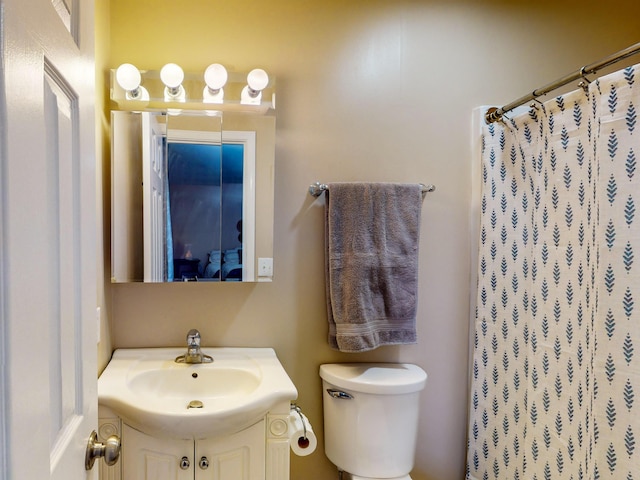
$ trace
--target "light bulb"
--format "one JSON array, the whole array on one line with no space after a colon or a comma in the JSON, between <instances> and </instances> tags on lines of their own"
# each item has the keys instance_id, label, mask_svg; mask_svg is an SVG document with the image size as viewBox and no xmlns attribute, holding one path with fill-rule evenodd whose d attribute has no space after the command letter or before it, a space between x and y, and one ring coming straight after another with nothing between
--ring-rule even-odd
<instances>
[{"instance_id":1,"label":"light bulb","mask_svg":"<svg viewBox=\"0 0 640 480\"><path fill-rule=\"evenodd\" d=\"M116 73L116 81L126 92L125 96L127 100L148 100L148 94L145 89L140 86L142 78L138 69L133 65L129 63L124 63L117 68Z\"/></svg>"},{"instance_id":2,"label":"light bulb","mask_svg":"<svg viewBox=\"0 0 640 480\"><path fill-rule=\"evenodd\" d=\"M186 97L186 92L182 85L182 82L184 78L184 73L181 67L174 63L168 63L161 68L160 75L162 81L165 85L164 96L165 101L170 102L184 102Z\"/></svg>"},{"instance_id":3,"label":"light bulb","mask_svg":"<svg viewBox=\"0 0 640 480\"><path fill-rule=\"evenodd\" d=\"M241 103L249 105L260 105L262 100L262 90L269 84L269 78L267 73L261 69L254 69L247 75L247 86L244 87L241 93Z\"/></svg>"},{"instance_id":4,"label":"light bulb","mask_svg":"<svg viewBox=\"0 0 640 480\"><path fill-rule=\"evenodd\" d=\"M141 75L138 69L133 65L129 63L124 63L117 68L116 73L116 80L119 85L126 91L130 91L134 90L140 86L141 80Z\"/></svg>"},{"instance_id":5,"label":"light bulb","mask_svg":"<svg viewBox=\"0 0 640 480\"><path fill-rule=\"evenodd\" d=\"M223 65L215 63L208 66L204 73L204 79L207 86L211 91L212 94L216 93L226 84L228 77L227 71Z\"/></svg>"},{"instance_id":6,"label":"light bulb","mask_svg":"<svg viewBox=\"0 0 640 480\"><path fill-rule=\"evenodd\" d=\"M250 92L254 97L268 85L269 79L268 74L262 69L255 69L248 73L247 82L250 89Z\"/></svg>"},{"instance_id":7,"label":"light bulb","mask_svg":"<svg viewBox=\"0 0 640 480\"><path fill-rule=\"evenodd\" d=\"M181 84L184 78L184 73L181 67L174 63L168 63L161 68L160 75L161 79L164 84L170 89L177 89Z\"/></svg>"}]
</instances>

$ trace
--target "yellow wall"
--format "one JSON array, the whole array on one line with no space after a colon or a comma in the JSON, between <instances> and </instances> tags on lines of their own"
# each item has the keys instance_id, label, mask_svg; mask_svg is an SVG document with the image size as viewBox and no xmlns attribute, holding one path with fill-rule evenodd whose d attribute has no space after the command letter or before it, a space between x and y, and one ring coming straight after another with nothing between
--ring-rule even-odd
<instances>
[{"instance_id":1,"label":"yellow wall","mask_svg":"<svg viewBox=\"0 0 640 480\"><path fill-rule=\"evenodd\" d=\"M343 361L404 361L419 364L430 375L422 399L414 480L459 480L464 476L469 315L469 225L471 177L471 119L473 107L494 103L504 104L556 78L638 41L640 5L637 1L572 1L350 0L275 0L258 2L254 0L112 0L108 9L98 0L97 13L100 75L126 61L145 69L157 69L167 62L177 62L190 72L217 61L238 72L260 66L277 77L278 98L276 155L275 280L272 284L105 285L106 297L100 363L103 367L112 348L125 347L182 345L188 328L199 328L207 346L272 346L299 389L299 401L319 436L319 449L309 457L292 457L292 480L334 479L338 475L323 454L321 386L317 373L320 363ZM323 271L323 200L309 197L306 186L318 180L323 182L352 180L434 183L438 189L424 200L419 275L418 346L383 347L367 354L340 354L327 347ZM108 229L108 202L104 211ZM107 177L101 185L108 191Z\"/></svg>"},{"instance_id":2,"label":"yellow wall","mask_svg":"<svg viewBox=\"0 0 640 480\"><path fill-rule=\"evenodd\" d=\"M109 122L108 77L104 74L109 61L110 45L108 40L110 36L110 6L108 1L97 1L95 5L95 18L94 25L96 38L95 45L96 79L96 155L98 162L96 168L97 184L97 219L103 219L102 224L98 220L97 243L97 251L105 251L97 260L97 298L102 320L99 325L98 360L99 373L103 370L111 354L111 334L110 321L111 293L109 281L110 275L110 256L109 252L110 238L110 171Z\"/></svg>"}]
</instances>

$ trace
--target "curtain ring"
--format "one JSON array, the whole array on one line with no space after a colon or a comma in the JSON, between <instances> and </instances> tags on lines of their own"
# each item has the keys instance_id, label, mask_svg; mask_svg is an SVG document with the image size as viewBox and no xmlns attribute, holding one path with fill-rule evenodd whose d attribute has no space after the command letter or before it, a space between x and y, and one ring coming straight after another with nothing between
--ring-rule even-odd
<instances>
[{"instance_id":1,"label":"curtain ring","mask_svg":"<svg viewBox=\"0 0 640 480\"><path fill-rule=\"evenodd\" d=\"M536 98L534 98L530 104L529 107L536 110L543 108L543 103L539 100Z\"/></svg>"},{"instance_id":2,"label":"curtain ring","mask_svg":"<svg viewBox=\"0 0 640 480\"><path fill-rule=\"evenodd\" d=\"M586 93L588 93L588 87L591 82L591 81L586 75L585 68L584 66L580 69L579 73L582 79L578 84L578 88L579 87Z\"/></svg>"}]
</instances>

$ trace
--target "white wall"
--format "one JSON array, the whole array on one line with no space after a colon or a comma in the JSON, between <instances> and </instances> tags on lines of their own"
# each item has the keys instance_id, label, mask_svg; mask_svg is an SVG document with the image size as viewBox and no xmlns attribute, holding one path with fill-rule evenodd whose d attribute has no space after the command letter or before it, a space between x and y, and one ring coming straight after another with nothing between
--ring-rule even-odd
<instances>
[{"instance_id":1,"label":"white wall","mask_svg":"<svg viewBox=\"0 0 640 480\"><path fill-rule=\"evenodd\" d=\"M564 74L638 41L639 3L601 0L520 2L498 1L323 0L228 1L110 0L111 34L98 41L107 42L111 53L103 66L105 70L126 61L155 70L170 60L182 64L186 70L199 70L216 61L239 71L261 66L277 77L278 91L275 220L275 279L272 284L224 285L115 285L111 287L111 342L101 352L120 347L181 345L188 328L199 328L206 346L273 346L300 391L299 402L320 436L320 447L312 456L292 459L293 480L337 478L334 468L323 455L321 385L317 374L320 363L344 361L403 361L417 363L430 374L423 396L414 480L460 480L464 474L466 432L469 283L469 224L472 109L478 105L506 103ZM342 354L327 348L324 290L323 200L309 197L306 187L317 180L324 182L354 180L434 183L438 189L424 199L420 260L418 323L419 345L383 348L364 354Z\"/></svg>"}]
</instances>

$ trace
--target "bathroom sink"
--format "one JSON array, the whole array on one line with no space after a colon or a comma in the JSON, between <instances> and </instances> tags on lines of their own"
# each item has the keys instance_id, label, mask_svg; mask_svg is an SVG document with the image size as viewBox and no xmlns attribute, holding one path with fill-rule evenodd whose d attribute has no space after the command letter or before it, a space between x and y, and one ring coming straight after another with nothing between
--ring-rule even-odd
<instances>
[{"instance_id":1,"label":"bathroom sink","mask_svg":"<svg viewBox=\"0 0 640 480\"><path fill-rule=\"evenodd\" d=\"M190 364L174 362L175 358L186 351L182 348L147 348L143 349L120 349L115 351L111 360L98 380L98 404L109 408L127 424L149 435L176 438L209 438L236 432L254 424L272 410L284 404L288 413L289 402L296 399L298 392L271 348L203 348L202 352L214 358L213 363Z\"/></svg>"},{"instance_id":2,"label":"bathroom sink","mask_svg":"<svg viewBox=\"0 0 640 480\"><path fill-rule=\"evenodd\" d=\"M142 372L130 377L129 388L138 395L153 395L159 398L169 397L174 398L182 398L186 396L195 398L200 397L214 398L231 397L241 395L247 395L254 391L260 384L260 377L255 372L234 368L225 368L217 369L211 368L201 369L179 368L161 368Z\"/></svg>"}]
</instances>

